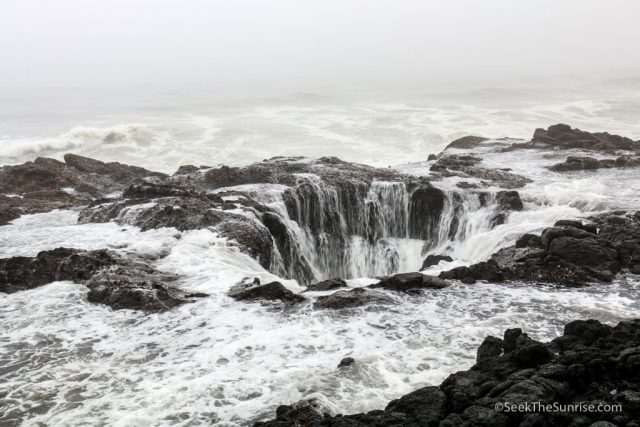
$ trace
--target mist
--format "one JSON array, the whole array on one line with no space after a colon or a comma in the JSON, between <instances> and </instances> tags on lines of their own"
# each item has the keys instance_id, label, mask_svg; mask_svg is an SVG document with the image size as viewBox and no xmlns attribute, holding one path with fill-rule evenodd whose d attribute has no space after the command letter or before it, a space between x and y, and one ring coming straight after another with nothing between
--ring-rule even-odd
<instances>
[{"instance_id":1,"label":"mist","mask_svg":"<svg viewBox=\"0 0 640 427\"><path fill-rule=\"evenodd\" d=\"M383 85L400 86L479 81L494 81L564 75L591 74L609 75L631 73L640 68L638 51L640 3L634 0L605 1L585 0L518 2L503 0L467 1L297 1L293 0L259 1L181 1L121 0L100 2L25 0L1 2L0 9L0 49L3 64L0 70L0 91L52 88L111 88L139 86L183 87L201 85L223 88L286 86L307 87L353 85Z\"/></svg>"}]
</instances>

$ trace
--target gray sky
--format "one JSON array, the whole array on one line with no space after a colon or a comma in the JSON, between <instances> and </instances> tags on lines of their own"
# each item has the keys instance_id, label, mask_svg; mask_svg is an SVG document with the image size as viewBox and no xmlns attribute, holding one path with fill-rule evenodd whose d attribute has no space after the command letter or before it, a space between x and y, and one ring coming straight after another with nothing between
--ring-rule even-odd
<instances>
[{"instance_id":1,"label":"gray sky","mask_svg":"<svg viewBox=\"0 0 640 427\"><path fill-rule=\"evenodd\" d=\"M395 0L382 1L374 0L174 0L3 0L0 4L0 89L134 85L145 83L169 85L182 83L241 84L250 81L309 84L420 84L426 82L478 80L640 69L640 24L640 1L634 0L443 0L439 1Z\"/></svg>"}]
</instances>

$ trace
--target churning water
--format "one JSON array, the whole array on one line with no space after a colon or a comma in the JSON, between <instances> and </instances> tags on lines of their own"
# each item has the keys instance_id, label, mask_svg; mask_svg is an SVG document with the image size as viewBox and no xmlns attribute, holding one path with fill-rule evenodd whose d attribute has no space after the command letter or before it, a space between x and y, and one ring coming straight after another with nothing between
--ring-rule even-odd
<instances>
[{"instance_id":1,"label":"churning water","mask_svg":"<svg viewBox=\"0 0 640 427\"><path fill-rule=\"evenodd\" d=\"M179 286L211 296L160 314L116 311L86 302L84 286L64 281L0 297L0 418L25 425L245 425L272 416L277 405L313 396L339 414L383 408L388 401L421 386L438 383L455 370L466 369L475 361L475 348L487 334L500 335L505 328L519 326L538 339L548 339L561 332L563 323L579 318L594 318L610 323L638 315L639 282L633 275L610 284L570 289L514 283L461 285L419 295L393 295L398 304L383 308L374 306L342 311L314 310L308 303L292 308L235 301L226 295L230 287L247 277L281 281L295 292L304 290L296 280L279 277L208 229L179 232L174 229L141 231L133 226L113 224L77 224L77 211L56 211L23 217L0 229L0 257L35 255L38 251L62 246L92 249L102 248L154 257L155 268L181 275ZM58 157L67 151L171 172L181 164L242 164L277 155L330 155L379 166L394 165L400 171L421 176L428 172L427 154L438 152L453 138L472 133L493 136L530 137L534 128L564 121L589 130L609 130L639 139L638 83L609 82L609 91L594 90L591 98L583 99L574 92L543 96L522 88L506 94L480 91L470 98L455 94L416 94L366 102L344 97L301 95L230 103L216 108L126 110L137 124L122 120L123 111L99 111L62 130L58 127L76 113L47 116L30 127L24 114L3 109L12 124L2 126L0 145L0 163L17 163L42 155ZM611 208L639 209L640 172L611 170L557 174L542 168L558 160L535 152L485 154L486 165L510 168L535 180L520 191L526 210L510 214L503 225L489 227L491 211L478 206L472 197L464 200L456 235L433 237L427 248L431 253L450 253L456 261L435 266L429 272L482 260L526 231L539 230L562 218L580 217ZM353 231L345 224L346 253L331 253L331 239L319 245L300 219L287 222L316 276L344 275L352 287L370 284L374 275L419 269L426 243L408 234L406 189L399 183L376 183L365 197L378 216L374 229ZM287 217L278 186L250 186L240 189L258 196ZM359 361L352 370L336 370L337 363L348 355ZM446 192L454 191L454 180L433 183ZM373 231L380 236L373 244L365 236ZM332 193L323 199L331 210ZM450 222L452 211L442 216Z\"/></svg>"}]
</instances>

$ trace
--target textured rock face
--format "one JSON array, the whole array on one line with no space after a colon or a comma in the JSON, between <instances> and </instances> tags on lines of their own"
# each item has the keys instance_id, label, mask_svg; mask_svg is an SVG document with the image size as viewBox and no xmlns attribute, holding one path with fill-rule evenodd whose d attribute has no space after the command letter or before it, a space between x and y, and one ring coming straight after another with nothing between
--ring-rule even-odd
<instances>
[{"instance_id":1,"label":"textured rock face","mask_svg":"<svg viewBox=\"0 0 640 427\"><path fill-rule=\"evenodd\" d=\"M452 374L439 386L424 387L389 403L385 409L360 414L332 416L325 412L303 420L290 411L277 411L275 420L254 424L258 426L435 426L501 426L620 425L635 426L640 418L640 348L640 319L620 323L613 328L594 320L572 322L566 325L564 335L548 343L544 343L534 340L517 328L505 331L503 339L488 336L478 350L477 362L471 369ZM522 411L496 411L496 404L519 405L533 402L564 405L595 404L622 405L622 411L596 412L546 411L534 413Z\"/></svg>"},{"instance_id":2,"label":"textured rock face","mask_svg":"<svg viewBox=\"0 0 640 427\"><path fill-rule=\"evenodd\" d=\"M342 290L326 296L318 297L314 305L317 308L337 309L357 307L372 304L389 304L394 303L394 299L383 293L362 288L355 288L348 291Z\"/></svg>"},{"instance_id":3,"label":"textured rock face","mask_svg":"<svg viewBox=\"0 0 640 427\"><path fill-rule=\"evenodd\" d=\"M410 292L425 289L440 289L450 286L447 282L437 277L427 275L419 273L403 273L383 278L377 283L369 286L372 288L384 288L382 289L404 292Z\"/></svg>"},{"instance_id":4,"label":"textured rock face","mask_svg":"<svg viewBox=\"0 0 640 427\"><path fill-rule=\"evenodd\" d=\"M450 256L442 255L430 255L425 258L421 267L421 270L423 270L430 267L438 264L442 261L450 262L454 260Z\"/></svg>"},{"instance_id":5,"label":"textured rock face","mask_svg":"<svg viewBox=\"0 0 640 427\"><path fill-rule=\"evenodd\" d=\"M592 170L619 167L617 168L636 167L640 166L640 157L621 156L615 159L608 159L600 160L589 157L583 157L569 156L565 161L548 167L551 171L561 172L581 170Z\"/></svg>"},{"instance_id":6,"label":"textured rock face","mask_svg":"<svg viewBox=\"0 0 640 427\"><path fill-rule=\"evenodd\" d=\"M114 192L121 191L132 183L148 180L158 180L167 176L138 167L123 165L119 163L107 163L72 154L66 154L64 162L41 157L21 165L0 167L0 193L18 195L22 197L10 197L0 196L0 226L3 218L9 215L5 212L21 213L45 212L53 209L74 207L86 205L93 200Z\"/></svg>"},{"instance_id":7,"label":"textured rock face","mask_svg":"<svg viewBox=\"0 0 640 427\"><path fill-rule=\"evenodd\" d=\"M640 141L634 141L628 138L616 135L612 135L606 132L594 133L583 131L565 124L550 125L547 130L540 128L535 130L532 140L530 142L514 144L507 148L506 151L517 149L580 149L609 152L620 151L629 151L636 152L640 151Z\"/></svg>"},{"instance_id":8,"label":"textured rock face","mask_svg":"<svg viewBox=\"0 0 640 427\"><path fill-rule=\"evenodd\" d=\"M593 224L584 224L579 221L566 220L557 222L555 226L545 229L540 237L530 234L526 234L520 237L514 246L502 249L493 255L489 261L475 264L468 267L460 267L441 273L440 278L461 280L465 283L474 283L477 279L498 282L505 280L517 280L547 282L565 285L583 285L590 282L608 282L624 268L632 272L640 272L640 215L636 214L613 213L591 218Z\"/></svg>"},{"instance_id":9,"label":"textured rock face","mask_svg":"<svg viewBox=\"0 0 640 427\"><path fill-rule=\"evenodd\" d=\"M477 156L462 154L451 154L440 157L431 168L431 171L440 173L446 176L452 176L473 177L489 181L493 181L504 188L514 189L522 187L528 183L532 182L530 179L501 169L492 169L480 166L483 159Z\"/></svg>"},{"instance_id":10,"label":"textured rock face","mask_svg":"<svg viewBox=\"0 0 640 427\"><path fill-rule=\"evenodd\" d=\"M305 298L291 291L279 282L272 282L264 285L240 284L235 286L229 291L229 295L235 299L240 300L276 300L288 303L295 303L304 301Z\"/></svg>"},{"instance_id":11,"label":"textured rock face","mask_svg":"<svg viewBox=\"0 0 640 427\"><path fill-rule=\"evenodd\" d=\"M308 291L325 291L337 289L339 288L343 288L347 286L346 282L340 278L335 278L312 284L308 285L307 288Z\"/></svg>"},{"instance_id":12,"label":"textured rock face","mask_svg":"<svg viewBox=\"0 0 640 427\"><path fill-rule=\"evenodd\" d=\"M162 311L190 301L194 297L203 295L186 295L170 285L177 277L161 273L139 260L128 259L107 250L86 251L66 248L58 248L53 250L40 252L36 257L14 257L0 260L0 292L9 293L30 289L52 282L66 280L83 283L89 288L88 298L90 302L104 304L114 309L134 309L148 311Z\"/></svg>"},{"instance_id":13,"label":"textured rock face","mask_svg":"<svg viewBox=\"0 0 640 427\"><path fill-rule=\"evenodd\" d=\"M450 148L465 149L470 149L474 148L478 146L483 142L488 140L488 138L481 137L477 136L466 136L453 141L445 147L445 151Z\"/></svg>"}]
</instances>

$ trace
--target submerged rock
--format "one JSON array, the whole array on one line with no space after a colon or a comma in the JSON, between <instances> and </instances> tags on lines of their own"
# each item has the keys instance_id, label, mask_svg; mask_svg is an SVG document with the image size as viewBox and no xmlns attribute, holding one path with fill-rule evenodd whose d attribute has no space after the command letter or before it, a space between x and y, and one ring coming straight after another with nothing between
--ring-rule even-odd
<instances>
[{"instance_id":1,"label":"submerged rock","mask_svg":"<svg viewBox=\"0 0 640 427\"><path fill-rule=\"evenodd\" d=\"M640 417L640 406L636 403L640 394L640 351L640 318L620 323L613 328L594 320L572 322L566 325L564 335L547 344L532 339L517 328L505 331L504 339L488 336L479 348L477 362L471 369L452 374L438 386L423 387L389 403L385 409L360 414L331 416L324 412L322 417L307 418L302 425L299 418L285 418L279 410L276 419L254 424L261 427L308 426L497 426L616 425L634 426ZM622 411L598 412L573 411L542 411L534 413L515 410L504 405L519 405L534 402L545 404L576 405L591 404L622 405Z\"/></svg>"},{"instance_id":2,"label":"submerged rock","mask_svg":"<svg viewBox=\"0 0 640 427\"><path fill-rule=\"evenodd\" d=\"M619 168L636 167L640 166L640 158L636 157L634 158L627 156L621 156L615 159L608 159L600 160L590 157L586 157L569 156L565 161L548 167L549 170L560 172L583 170L592 170L618 167Z\"/></svg>"},{"instance_id":3,"label":"submerged rock","mask_svg":"<svg viewBox=\"0 0 640 427\"><path fill-rule=\"evenodd\" d=\"M390 304L395 302L394 299L383 293L362 288L355 288L349 291L345 290L339 291L329 295L318 297L313 305L318 308L336 309L358 307L373 303L378 304Z\"/></svg>"},{"instance_id":4,"label":"submerged rock","mask_svg":"<svg viewBox=\"0 0 640 427\"><path fill-rule=\"evenodd\" d=\"M447 282L438 277L426 275L421 273L416 272L414 273L402 273L382 278L378 283L368 286L371 288L383 288L389 290L405 292L415 291L423 289L440 289L450 286Z\"/></svg>"},{"instance_id":5,"label":"submerged rock","mask_svg":"<svg viewBox=\"0 0 640 427\"><path fill-rule=\"evenodd\" d=\"M17 257L0 259L0 292L9 293L30 289L56 281L66 280L85 284L89 289L88 297L89 302L104 304L114 309L134 309L148 311L162 311L187 302L200 295L185 294L170 284L176 280L176 276L161 273L140 260L123 258L120 254L105 250L97 250L89 251L66 248L58 248L52 250L39 252L36 257Z\"/></svg>"},{"instance_id":6,"label":"submerged rock","mask_svg":"<svg viewBox=\"0 0 640 427\"><path fill-rule=\"evenodd\" d=\"M274 281L266 284L240 284L236 285L230 289L229 294L232 298L239 300L275 300L288 303L295 303L305 301L304 297L291 291L279 282Z\"/></svg>"},{"instance_id":7,"label":"submerged rock","mask_svg":"<svg viewBox=\"0 0 640 427\"><path fill-rule=\"evenodd\" d=\"M435 265L437 265L442 261L450 262L454 260L450 256L442 255L428 255L423 262L422 266L421 266L420 270L423 270Z\"/></svg>"},{"instance_id":8,"label":"submerged rock","mask_svg":"<svg viewBox=\"0 0 640 427\"><path fill-rule=\"evenodd\" d=\"M347 283L343 279L339 278L335 278L312 284L308 285L306 291L326 291L341 288L347 287Z\"/></svg>"},{"instance_id":9,"label":"submerged rock","mask_svg":"<svg viewBox=\"0 0 640 427\"><path fill-rule=\"evenodd\" d=\"M470 149L475 148L483 142L488 140L488 138L481 137L477 136L466 136L455 140L446 146L445 149L446 150L450 148L465 149Z\"/></svg>"}]
</instances>

